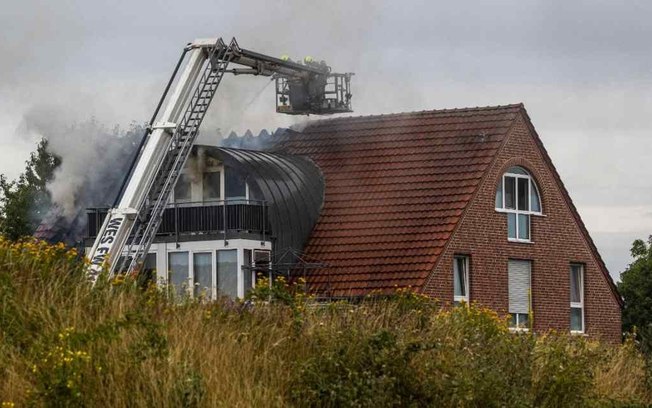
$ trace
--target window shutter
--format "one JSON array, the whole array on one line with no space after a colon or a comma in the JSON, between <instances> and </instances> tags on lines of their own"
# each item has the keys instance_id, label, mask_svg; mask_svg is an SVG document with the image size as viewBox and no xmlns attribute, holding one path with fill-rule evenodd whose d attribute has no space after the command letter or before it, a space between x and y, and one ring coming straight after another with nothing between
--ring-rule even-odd
<instances>
[{"instance_id":1,"label":"window shutter","mask_svg":"<svg viewBox=\"0 0 652 408\"><path fill-rule=\"evenodd\" d=\"M530 280L531 265L530 261L525 261L509 260L508 267L509 283L509 313L529 313L529 303Z\"/></svg>"}]
</instances>

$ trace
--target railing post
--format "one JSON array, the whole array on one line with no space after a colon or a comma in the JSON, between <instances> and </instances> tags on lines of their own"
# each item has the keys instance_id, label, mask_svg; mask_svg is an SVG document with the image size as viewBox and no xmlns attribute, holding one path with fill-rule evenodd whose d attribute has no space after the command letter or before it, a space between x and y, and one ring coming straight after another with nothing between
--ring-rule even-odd
<instances>
[{"instance_id":1,"label":"railing post","mask_svg":"<svg viewBox=\"0 0 652 408\"><path fill-rule=\"evenodd\" d=\"M176 248L179 248L179 221L178 206L176 200L174 202L174 211L175 231L175 244Z\"/></svg>"},{"instance_id":2,"label":"railing post","mask_svg":"<svg viewBox=\"0 0 652 408\"><path fill-rule=\"evenodd\" d=\"M266 240L266 215L267 209L266 202L262 200L262 224L263 222L262 229L262 239L263 237L262 243L264 244Z\"/></svg>"},{"instance_id":3,"label":"railing post","mask_svg":"<svg viewBox=\"0 0 652 408\"><path fill-rule=\"evenodd\" d=\"M224 245L225 247L228 246L227 233L227 228L228 230L227 223L227 210L226 212L227 199L223 200L223 212L224 240Z\"/></svg>"}]
</instances>

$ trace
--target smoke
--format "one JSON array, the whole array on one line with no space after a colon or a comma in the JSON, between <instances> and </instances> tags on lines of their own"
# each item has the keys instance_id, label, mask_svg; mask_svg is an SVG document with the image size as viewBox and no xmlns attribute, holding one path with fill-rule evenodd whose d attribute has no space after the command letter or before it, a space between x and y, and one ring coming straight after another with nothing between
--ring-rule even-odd
<instances>
[{"instance_id":1,"label":"smoke","mask_svg":"<svg viewBox=\"0 0 652 408\"><path fill-rule=\"evenodd\" d=\"M125 130L107 127L102 123L120 123L123 127L130 120L148 120L182 45L194 38L221 35L227 40L236 35L242 47L275 56L286 54L297 60L309 55L332 65L334 71L355 71L364 55L358 52L370 38L377 13L374 1L364 0L352 4L344 0L335 0L326 4L310 4L297 0L288 0L285 6L273 13L260 13L267 4L258 2L216 4L208 1L195 6L205 11L185 24L154 26L143 31L140 24L130 25L130 20L140 6L134 3L127 14L121 10L108 10L101 4L61 2L55 6L39 0L28 0L7 5L0 21L5 28L0 50L8 57L0 61L0 109L22 119L18 131L21 141L33 141L45 136L50 142L50 151L62 157L62 163L48 189L62 216L73 222L86 207L112 204L112 191L107 193L107 184L115 185L125 176L118 165L132 152L124 147ZM286 128L304 122L307 118L279 115L274 111L274 82L266 77L228 75L222 83L202 126L198 143L218 145L222 136L234 130L240 135L250 128L256 133L261 129ZM13 131L0 131L0 162L8 166L10 156L26 156L30 149L11 140ZM161 15L151 23L175 20L187 10L187 5L178 3L154 10ZM253 138L253 148L261 148L264 138ZM217 13L223 17L217 27L213 16ZM147 47L125 47L124 44L147 44ZM107 13L114 17L107 21Z\"/></svg>"},{"instance_id":2,"label":"smoke","mask_svg":"<svg viewBox=\"0 0 652 408\"><path fill-rule=\"evenodd\" d=\"M306 55L318 60L325 60L334 72L347 72L366 71L370 67L379 68L377 57L365 51L370 49L378 28L382 7L372 0L361 0L354 2L343 0L334 0L327 2L309 2L298 0L283 0L283 6L271 13L261 14L261 10L267 8L267 4L257 1L240 3L231 20L218 32L212 32L211 35L221 35L228 41L231 35L236 36L241 47L277 57L288 55L291 59L301 61ZM204 128L212 132L218 127L225 136L232 131L241 134L250 129L255 133L263 129L290 128L307 121L307 116L278 115L274 108L274 86L270 78L251 76L226 76L205 119ZM354 76L353 85L354 95L358 87Z\"/></svg>"},{"instance_id":3,"label":"smoke","mask_svg":"<svg viewBox=\"0 0 652 408\"><path fill-rule=\"evenodd\" d=\"M42 105L31 109L24 116L18 131L19 135L29 138L45 138L49 141L48 150L61 158L61 164L55 171L53 180L46 186L54 205L46 218L47 223L57 224L57 229L70 230L65 234L76 239L81 238L85 221L85 209L92 207L110 207L117 195L143 131L142 127L132 124L129 130L123 131L117 126L110 129L94 118L79 122L71 122L60 109Z\"/></svg>"},{"instance_id":4,"label":"smoke","mask_svg":"<svg viewBox=\"0 0 652 408\"><path fill-rule=\"evenodd\" d=\"M20 0L4 2L0 18L0 147L0 173L17 176L34 143L15 139L14 128L29 108L42 102L60 106L66 117L88 118L94 115L103 123L125 123L148 120L183 44L197 37L236 36L242 47L275 56L287 54L295 60L307 55L326 60L337 71L353 71L353 106L357 115L518 102L524 101L578 206L607 205L627 213L621 197L628 197L626 205L648 205L652 200L651 180L631 175L650 173L652 164L647 158L652 102L648 88L652 80L649 18L652 2L630 2L625 8L618 2L526 2L514 0L501 2L329 1L281 0L272 10L266 1L195 0L190 7L188 2L124 2ZM264 77L226 77L203 125L201 142L217 144L219 127L226 136L232 129L241 134L247 129L288 127L303 119L273 113L273 91ZM85 140L73 140L74 149Z\"/></svg>"},{"instance_id":5,"label":"smoke","mask_svg":"<svg viewBox=\"0 0 652 408\"><path fill-rule=\"evenodd\" d=\"M186 172L190 179L194 183L201 183L203 175L207 166L207 156L205 148L200 146L192 151L187 161L185 166Z\"/></svg>"}]
</instances>

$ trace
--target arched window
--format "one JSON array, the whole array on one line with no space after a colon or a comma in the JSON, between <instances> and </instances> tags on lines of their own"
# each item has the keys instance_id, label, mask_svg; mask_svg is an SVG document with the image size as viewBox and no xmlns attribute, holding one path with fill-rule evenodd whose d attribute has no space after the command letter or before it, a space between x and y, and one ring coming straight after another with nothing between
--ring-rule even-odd
<instances>
[{"instance_id":1,"label":"arched window","mask_svg":"<svg viewBox=\"0 0 652 408\"><path fill-rule=\"evenodd\" d=\"M536 185L532 177L526 170L518 166L510 168L504 173L497 186L495 200L495 207L498 211L507 213L508 235L508 240L521 241L530 241L530 216L533 214L542 214L539 192Z\"/></svg>"}]
</instances>

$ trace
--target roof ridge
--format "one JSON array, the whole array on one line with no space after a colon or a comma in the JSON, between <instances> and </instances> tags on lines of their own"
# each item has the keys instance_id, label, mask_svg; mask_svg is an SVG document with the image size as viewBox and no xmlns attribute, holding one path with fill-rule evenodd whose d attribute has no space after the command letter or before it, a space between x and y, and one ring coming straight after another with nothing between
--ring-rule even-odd
<instances>
[{"instance_id":1,"label":"roof ridge","mask_svg":"<svg viewBox=\"0 0 652 408\"><path fill-rule=\"evenodd\" d=\"M389 118L412 115L419 114L441 114L454 113L477 112L486 112L504 110L517 110L524 109L524 104L521 102L518 103L501 105L493 105L470 107L450 108L434 109L415 111L407 111L384 114L356 115L342 116L313 120L309 120L306 127L318 124L333 122L341 120L353 120L383 118Z\"/></svg>"}]
</instances>

